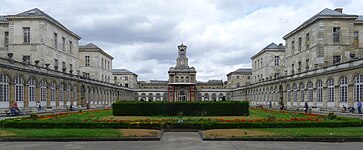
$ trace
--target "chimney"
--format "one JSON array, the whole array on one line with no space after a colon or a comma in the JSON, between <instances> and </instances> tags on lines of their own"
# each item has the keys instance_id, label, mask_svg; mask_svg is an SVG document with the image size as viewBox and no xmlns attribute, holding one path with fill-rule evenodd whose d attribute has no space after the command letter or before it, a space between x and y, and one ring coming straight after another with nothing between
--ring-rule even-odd
<instances>
[{"instance_id":1,"label":"chimney","mask_svg":"<svg viewBox=\"0 0 363 150\"><path fill-rule=\"evenodd\" d=\"M334 11L338 12L343 13L343 8L336 8Z\"/></svg>"}]
</instances>

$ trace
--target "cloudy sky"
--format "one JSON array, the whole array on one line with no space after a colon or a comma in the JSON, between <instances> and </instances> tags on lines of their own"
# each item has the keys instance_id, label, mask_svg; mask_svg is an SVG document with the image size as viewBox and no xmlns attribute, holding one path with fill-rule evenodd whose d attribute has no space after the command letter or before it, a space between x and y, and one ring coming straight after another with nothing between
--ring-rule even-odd
<instances>
[{"instance_id":1,"label":"cloudy sky","mask_svg":"<svg viewBox=\"0 0 363 150\"><path fill-rule=\"evenodd\" d=\"M182 42L188 46L187 53L189 64L197 69L197 79L202 82L211 79L221 79L226 80L226 74L239 68L251 68L250 57L272 42L283 43L282 37L304 21L325 8L335 9L337 7L342 7L345 14L363 14L363 0L357 0L263 0L87 0L0 0L0 15L15 14L34 8L39 8L60 22L72 31L81 36L80 46L91 42L97 45L114 57L113 68L125 68L138 74L140 80L166 80L169 67L174 66L177 55L177 46Z\"/></svg>"}]
</instances>

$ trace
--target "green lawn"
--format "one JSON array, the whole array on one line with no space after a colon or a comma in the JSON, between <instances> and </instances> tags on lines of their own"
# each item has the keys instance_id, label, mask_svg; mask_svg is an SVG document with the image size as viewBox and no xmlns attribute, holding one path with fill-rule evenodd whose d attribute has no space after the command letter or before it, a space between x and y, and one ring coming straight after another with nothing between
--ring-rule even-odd
<instances>
[{"instance_id":1,"label":"green lawn","mask_svg":"<svg viewBox=\"0 0 363 150\"><path fill-rule=\"evenodd\" d=\"M109 111L97 112L91 112L80 114L76 114L58 118L52 119L50 120L63 120L61 121L74 120L97 119L106 119L127 120L141 120L150 119L154 120L169 119L176 119L179 117L177 116L113 116L112 114L112 110L107 110ZM204 117L196 116L183 116L183 119L200 119L204 118L205 119L209 118L228 119L232 120L235 119L253 119L266 118L269 116L273 115L277 118L287 118L300 117L304 117L304 115L303 114L283 113L276 112L272 113L261 111L263 110L250 109L250 116L202 116Z\"/></svg>"},{"instance_id":2,"label":"green lawn","mask_svg":"<svg viewBox=\"0 0 363 150\"><path fill-rule=\"evenodd\" d=\"M254 129L219 129L207 130L203 131L203 134L207 137L363 137L363 127L348 127L344 128L276 128Z\"/></svg>"},{"instance_id":3,"label":"green lawn","mask_svg":"<svg viewBox=\"0 0 363 150\"><path fill-rule=\"evenodd\" d=\"M9 128L3 129L5 128L1 129L0 130L0 137L39 137L43 138L56 137L122 137L122 133L117 131L117 129L17 129Z\"/></svg>"}]
</instances>

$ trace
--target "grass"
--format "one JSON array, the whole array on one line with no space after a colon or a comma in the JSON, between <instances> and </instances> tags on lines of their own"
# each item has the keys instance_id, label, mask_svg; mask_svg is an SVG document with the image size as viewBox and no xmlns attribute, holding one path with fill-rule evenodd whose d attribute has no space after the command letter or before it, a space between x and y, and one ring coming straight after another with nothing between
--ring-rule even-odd
<instances>
[{"instance_id":1,"label":"grass","mask_svg":"<svg viewBox=\"0 0 363 150\"><path fill-rule=\"evenodd\" d=\"M75 137L128 137L151 136L155 136L160 132L157 130L151 130L129 129L24 129L4 128L0 128L0 137L24 137L45 138L54 138Z\"/></svg>"},{"instance_id":2,"label":"grass","mask_svg":"<svg viewBox=\"0 0 363 150\"><path fill-rule=\"evenodd\" d=\"M91 118L96 119L106 119L127 120L141 120L150 119L154 120L169 119L176 119L179 117L177 116L113 116L112 114L112 110L107 110L109 111L96 112L92 112L81 114L76 114L58 118L50 120L58 120L62 121L71 120L82 120ZM227 119L231 120L236 119L253 119L266 118L270 115L272 115L273 114L256 109L250 109L250 116L183 116L183 119L200 119L204 118L205 119L209 118L214 119ZM273 115L277 118L285 118L300 117L304 117L304 115L299 114L298 113L296 117L289 113L274 113Z\"/></svg>"},{"instance_id":3,"label":"grass","mask_svg":"<svg viewBox=\"0 0 363 150\"><path fill-rule=\"evenodd\" d=\"M276 128L254 129L223 129L207 130L203 131L203 134L208 137L362 137L363 135L363 127L347 127L345 128Z\"/></svg>"}]
</instances>

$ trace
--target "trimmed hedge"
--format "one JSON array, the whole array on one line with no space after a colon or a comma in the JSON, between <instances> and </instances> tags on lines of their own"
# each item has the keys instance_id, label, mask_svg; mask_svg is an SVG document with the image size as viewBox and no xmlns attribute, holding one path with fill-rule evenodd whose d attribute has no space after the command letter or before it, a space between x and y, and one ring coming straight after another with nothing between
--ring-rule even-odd
<instances>
[{"instance_id":1,"label":"trimmed hedge","mask_svg":"<svg viewBox=\"0 0 363 150\"><path fill-rule=\"evenodd\" d=\"M249 116L249 103L245 101L213 102L142 102L136 101L130 102L124 101L120 101L112 104L113 110L113 115L116 116L174 116L181 115L181 111L183 116Z\"/></svg>"},{"instance_id":2,"label":"trimmed hedge","mask_svg":"<svg viewBox=\"0 0 363 150\"><path fill-rule=\"evenodd\" d=\"M363 127L363 120L357 120L353 119L350 121L324 122L261 122L205 122L187 122L183 123L171 122L166 123L154 122L144 122L136 123L118 122L120 123L112 122L62 122L64 123L56 122L50 122L28 121L27 122L16 120L11 120L1 121L0 123L2 128L119 128L152 129L203 129L201 130L210 129L220 129L243 128L300 128L323 127Z\"/></svg>"}]
</instances>

